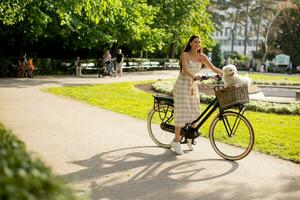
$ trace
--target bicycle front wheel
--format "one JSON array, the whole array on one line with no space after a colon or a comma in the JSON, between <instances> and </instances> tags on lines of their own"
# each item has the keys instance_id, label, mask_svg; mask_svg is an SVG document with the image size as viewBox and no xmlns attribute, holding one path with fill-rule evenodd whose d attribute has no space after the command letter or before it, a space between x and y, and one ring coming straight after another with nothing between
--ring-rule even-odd
<instances>
[{"instance_id":1,"label":"bicycle front wheel","mask_svg":"<svg viewBox=\"0 0 300 200\"><path fill-rule=\"evenodd\" d=\"M173 106L169 105L161 105L154 108L149 112L147 120L147 124L148 132L151 138L157 145L162 147L169 148L171 147L170 143L174 137L174 133L170 132L171 131L166 131L161 128L161 124L167 124L171 127L174 127L173 112Z\"/></svg>"},{"instance_id":2,"label":"bicycle front wheel","mask_svg":"<svg viewBox=\"0 0 300 200\"><path fill-rule=\"evenodd\" d=\"M231 111L227 111L222 114L217 115L210 126L209 135L210 142L213 148L218 155L225 159L230 160L237 160L241 159L245 157L249 154L253 147L254 143L254 132L252 126L248 120L242 115L236 112Z\"/></svg>"}]
</instances>

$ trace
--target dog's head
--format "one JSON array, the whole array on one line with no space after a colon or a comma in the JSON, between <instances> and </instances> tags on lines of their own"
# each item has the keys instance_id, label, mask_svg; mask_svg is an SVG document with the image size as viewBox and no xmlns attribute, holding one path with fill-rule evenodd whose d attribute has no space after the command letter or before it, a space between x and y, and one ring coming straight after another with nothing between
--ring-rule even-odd
<instances>
[{"instance_id":1,"label":"dog's head","mask_svg":"<svg viewBox=\"0 0 300 200\"><path fill-rule=\"evenodd\" d=\"M224 76L230 77L235 75L236 73L237 75L237 69L235 65L229 64L223 67Z\"/></svg>"}]
</instances>

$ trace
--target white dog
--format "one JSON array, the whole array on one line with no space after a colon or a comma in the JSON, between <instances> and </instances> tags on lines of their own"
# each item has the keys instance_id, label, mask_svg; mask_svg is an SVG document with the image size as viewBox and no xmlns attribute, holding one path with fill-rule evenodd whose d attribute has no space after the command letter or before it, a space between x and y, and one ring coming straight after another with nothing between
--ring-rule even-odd
<instances>
[{"instance_id":1,"label":"white dog","mask_svg":"<svg viewBox=\"0 0 300 200\"><path fill-rule=\"evenodd\" d=\"M228 87L239 85L245 85L249 86L251 83L252 82L250 78L248 77L244 77L240 76L237 72L236 66L231 64L229 64L225 66L224 65L223 70L224 74L223 75L224 86L225 88Z\"/></svg>"}]
</instances>

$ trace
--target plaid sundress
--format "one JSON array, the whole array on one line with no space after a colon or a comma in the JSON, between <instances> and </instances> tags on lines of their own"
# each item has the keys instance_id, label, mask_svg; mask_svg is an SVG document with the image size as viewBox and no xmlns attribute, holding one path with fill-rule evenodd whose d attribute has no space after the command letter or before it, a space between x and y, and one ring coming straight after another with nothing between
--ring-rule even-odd
<instances>
[{"instance_id":1,"label":"plaid sundress","mask_svg":"<svg viewBox=\"0 0 300 200\"><path fill-rule=\"evenodd\" d=\"M200 113L199 109L200 103L199 95L198 86L197 82L195 81L190 77L181 72L180 73L173 87L174 107L174 125L177 127L183 127L186 123L190 123L198 117ZM201 67L201 63L193 61L189 61L189 62L188 66L191 73L196 74L200 72Z\"/></svg>"}]
</instances>

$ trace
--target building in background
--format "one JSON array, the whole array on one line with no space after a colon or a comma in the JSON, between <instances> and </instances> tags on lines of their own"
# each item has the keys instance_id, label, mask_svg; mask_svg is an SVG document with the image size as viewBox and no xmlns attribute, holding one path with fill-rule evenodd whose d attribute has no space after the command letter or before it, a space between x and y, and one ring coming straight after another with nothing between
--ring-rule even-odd
<instances>
[{"instance_id":1,"label":"building in background","mask_svg":"<svg viewBox=\"0 0 300 200\"><path fill-rule=\"evenodd\" d=\"M220 45L221 46L221 50L224 56L225 57L231 53L232 39L232 33L233 23L225 22L222 24L223 28L219 31L214 32L213 37ZM243 55L244 54L245 42L244 26L237 26L236 33L233 45L233 52L236 53ZM248 41L246 49L246 55L248 56L252 56L252 51L256 51L257 38L253 26L250 24L248 27ZM263 40L263 36L259 36L258 44L259 42L260 44Z\"/></svg>"}]
</instances>

